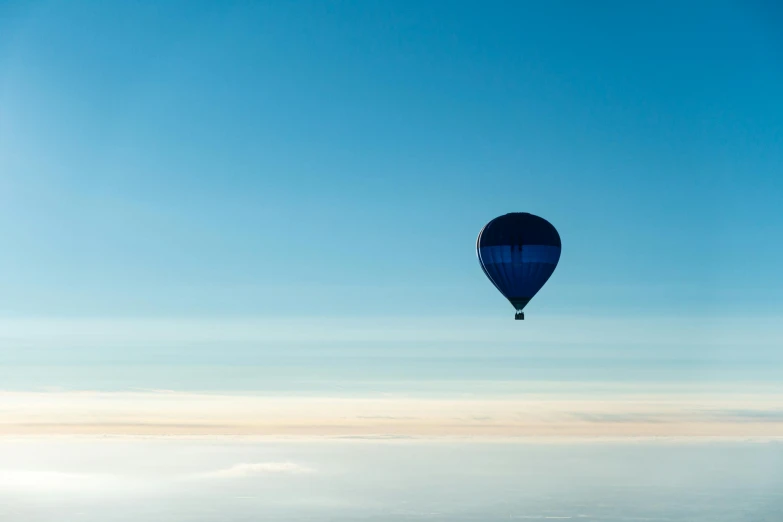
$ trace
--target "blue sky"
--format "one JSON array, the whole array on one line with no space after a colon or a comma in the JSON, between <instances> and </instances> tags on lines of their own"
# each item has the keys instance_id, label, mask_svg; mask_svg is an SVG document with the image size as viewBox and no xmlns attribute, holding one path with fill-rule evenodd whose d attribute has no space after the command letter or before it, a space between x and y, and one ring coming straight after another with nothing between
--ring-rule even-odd
<instances>
[{"instance_id":1,"label":"blue sky","mask_svg":"<svg viewBox=\"0 0 783 522\"><path fill-rule=\"evenodd\" d=\"M508 308L478 269L473 250L476 233L487 220L511 210L545 215L562 233L565 253L555 275L528 313L758 314L779 308L781 245L773 239L783 226L781 212L782 38L773 30L779 13L761 5L726 2L640 6L614 2L588 7L524 2L356 2L167 3L156 5L86 2L4 3L0 18L0 83L4 254L0 260L4 313L23 315L151 316L160 315L508 315Z\"/></svg>"},{"instance_id":2,"label":"blue sky","mask_svg":"<svg viewBox=\"0 0 783 522\"><path fill-rule=\"evenodd\" d=\"M771 4L722 2L592 5L521 2L344 2L167 2L162 4L85 2L4 2L0 8L0 278L5 360L19 366L8 383L99 387L105 378L84 379L78 365L102 365L107 372L124 372L132 364L235 366L279 368L285 378L388 375L392 366L397 378L526 379L539 364L538 379L752 379L770 380L770 364L779 362L781 229L783 90L781 15ZM525 324L511 321L512 309L485 278L475 258L475 237L487 220L511 210L542 214L560 230L565 249L556 273L530 306ZM80 376L41 377L41 365Z\"/></svg>"}]
</instances>

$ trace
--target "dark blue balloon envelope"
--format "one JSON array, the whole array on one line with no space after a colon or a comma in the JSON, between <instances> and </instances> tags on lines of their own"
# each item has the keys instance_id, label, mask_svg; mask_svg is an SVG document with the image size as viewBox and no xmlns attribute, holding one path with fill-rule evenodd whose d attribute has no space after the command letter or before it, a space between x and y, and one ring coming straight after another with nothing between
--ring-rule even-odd
<instances>
[{"instance_id":1,"label":"dark blue balloon envelope","mask_svg":"<svg viewBox=\"0 0 783 522\"><path fill-rule=\"evenodd\" d=\"M554 272L561 254L561 242L559 234L553 225L543 218L527 213L510 213L498 217L489 222L480 232L477 241L477 253L480 264L486 275L499 291L509 300L516 310L516 319L524 319L523 309L544 285Z\"/></svg>"}]
</instances>

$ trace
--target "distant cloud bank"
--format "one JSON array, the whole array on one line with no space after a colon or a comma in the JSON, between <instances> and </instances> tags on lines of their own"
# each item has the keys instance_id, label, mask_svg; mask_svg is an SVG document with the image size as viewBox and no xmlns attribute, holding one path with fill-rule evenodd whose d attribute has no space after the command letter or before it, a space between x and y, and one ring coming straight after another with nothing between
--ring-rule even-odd
<instances>
[{"instance_id":1,"label":"distant cloud bank","mask_svg":"<svg viewBox=\"0 0 783 522\"><path fill-rule=\"evenodd\" d=\"M715 437L783 437L783 394L771 392L740 395L662 394L615 394L610 397L573 396L532 394L528 397L474 398L451 399L397 397L368 398L290 397L256 395L170 392L0 392L3 414L0 418L0 435L71 434L144 435L238 435L287 437L424 438L458 437L479 438L534 437ZM305 472L284 463L250 464L216 472L220 477L244 473Z\"/></svg>"}]
</instances>

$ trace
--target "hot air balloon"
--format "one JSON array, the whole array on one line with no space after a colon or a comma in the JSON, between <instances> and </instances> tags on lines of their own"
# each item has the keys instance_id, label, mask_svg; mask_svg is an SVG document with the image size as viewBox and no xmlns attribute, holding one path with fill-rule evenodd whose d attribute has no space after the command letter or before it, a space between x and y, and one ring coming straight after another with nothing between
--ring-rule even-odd
<instances>
[{"instance_id":1,"label":"hot air balloon","mask_svg":"<svg viewBox=\"0 0 783 522\"><path fill-rule=\"evenodd\" d=\"M548 280L554 271L561 255L561 242L559 234L552 224L540 217L527 213L509 213L491 220L479 233L477 241L477 253L480 264L485 274L505 298L509 300L516 310L515 319L520 320L524 319L523 309Z\"/></svg>"}]
</instances>

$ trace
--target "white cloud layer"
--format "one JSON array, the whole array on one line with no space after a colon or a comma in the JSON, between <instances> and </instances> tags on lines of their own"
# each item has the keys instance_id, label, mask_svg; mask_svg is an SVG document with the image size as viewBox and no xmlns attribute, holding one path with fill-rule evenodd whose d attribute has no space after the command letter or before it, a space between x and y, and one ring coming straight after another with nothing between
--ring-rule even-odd
<instances>
[{"instance_id":1,"label":"white cloud layer","mask_svg":"<svg viewBox=\"0 0 783 522\"><path fill-rule=\"evenodd\" d=\"M240 463L227 468L196 475L201 478L222 479L229 479L244 478L274 474L279 474L296 475L314 473L313 469L303 465L290 462L261 462L257 463Z\"/></svg>"},{"instance_id":2,"label":"white cloud layer","mask_svg":"<svg viewBox=\"0 0 783 522\"><path fill-rule=\"evenodd\" d=\"M44 470L0 470L0 491L37 492L83 492L103 490L115 485L117 481L115 477L106 475L78 473Z\"/></svg>"}]
</instances>

